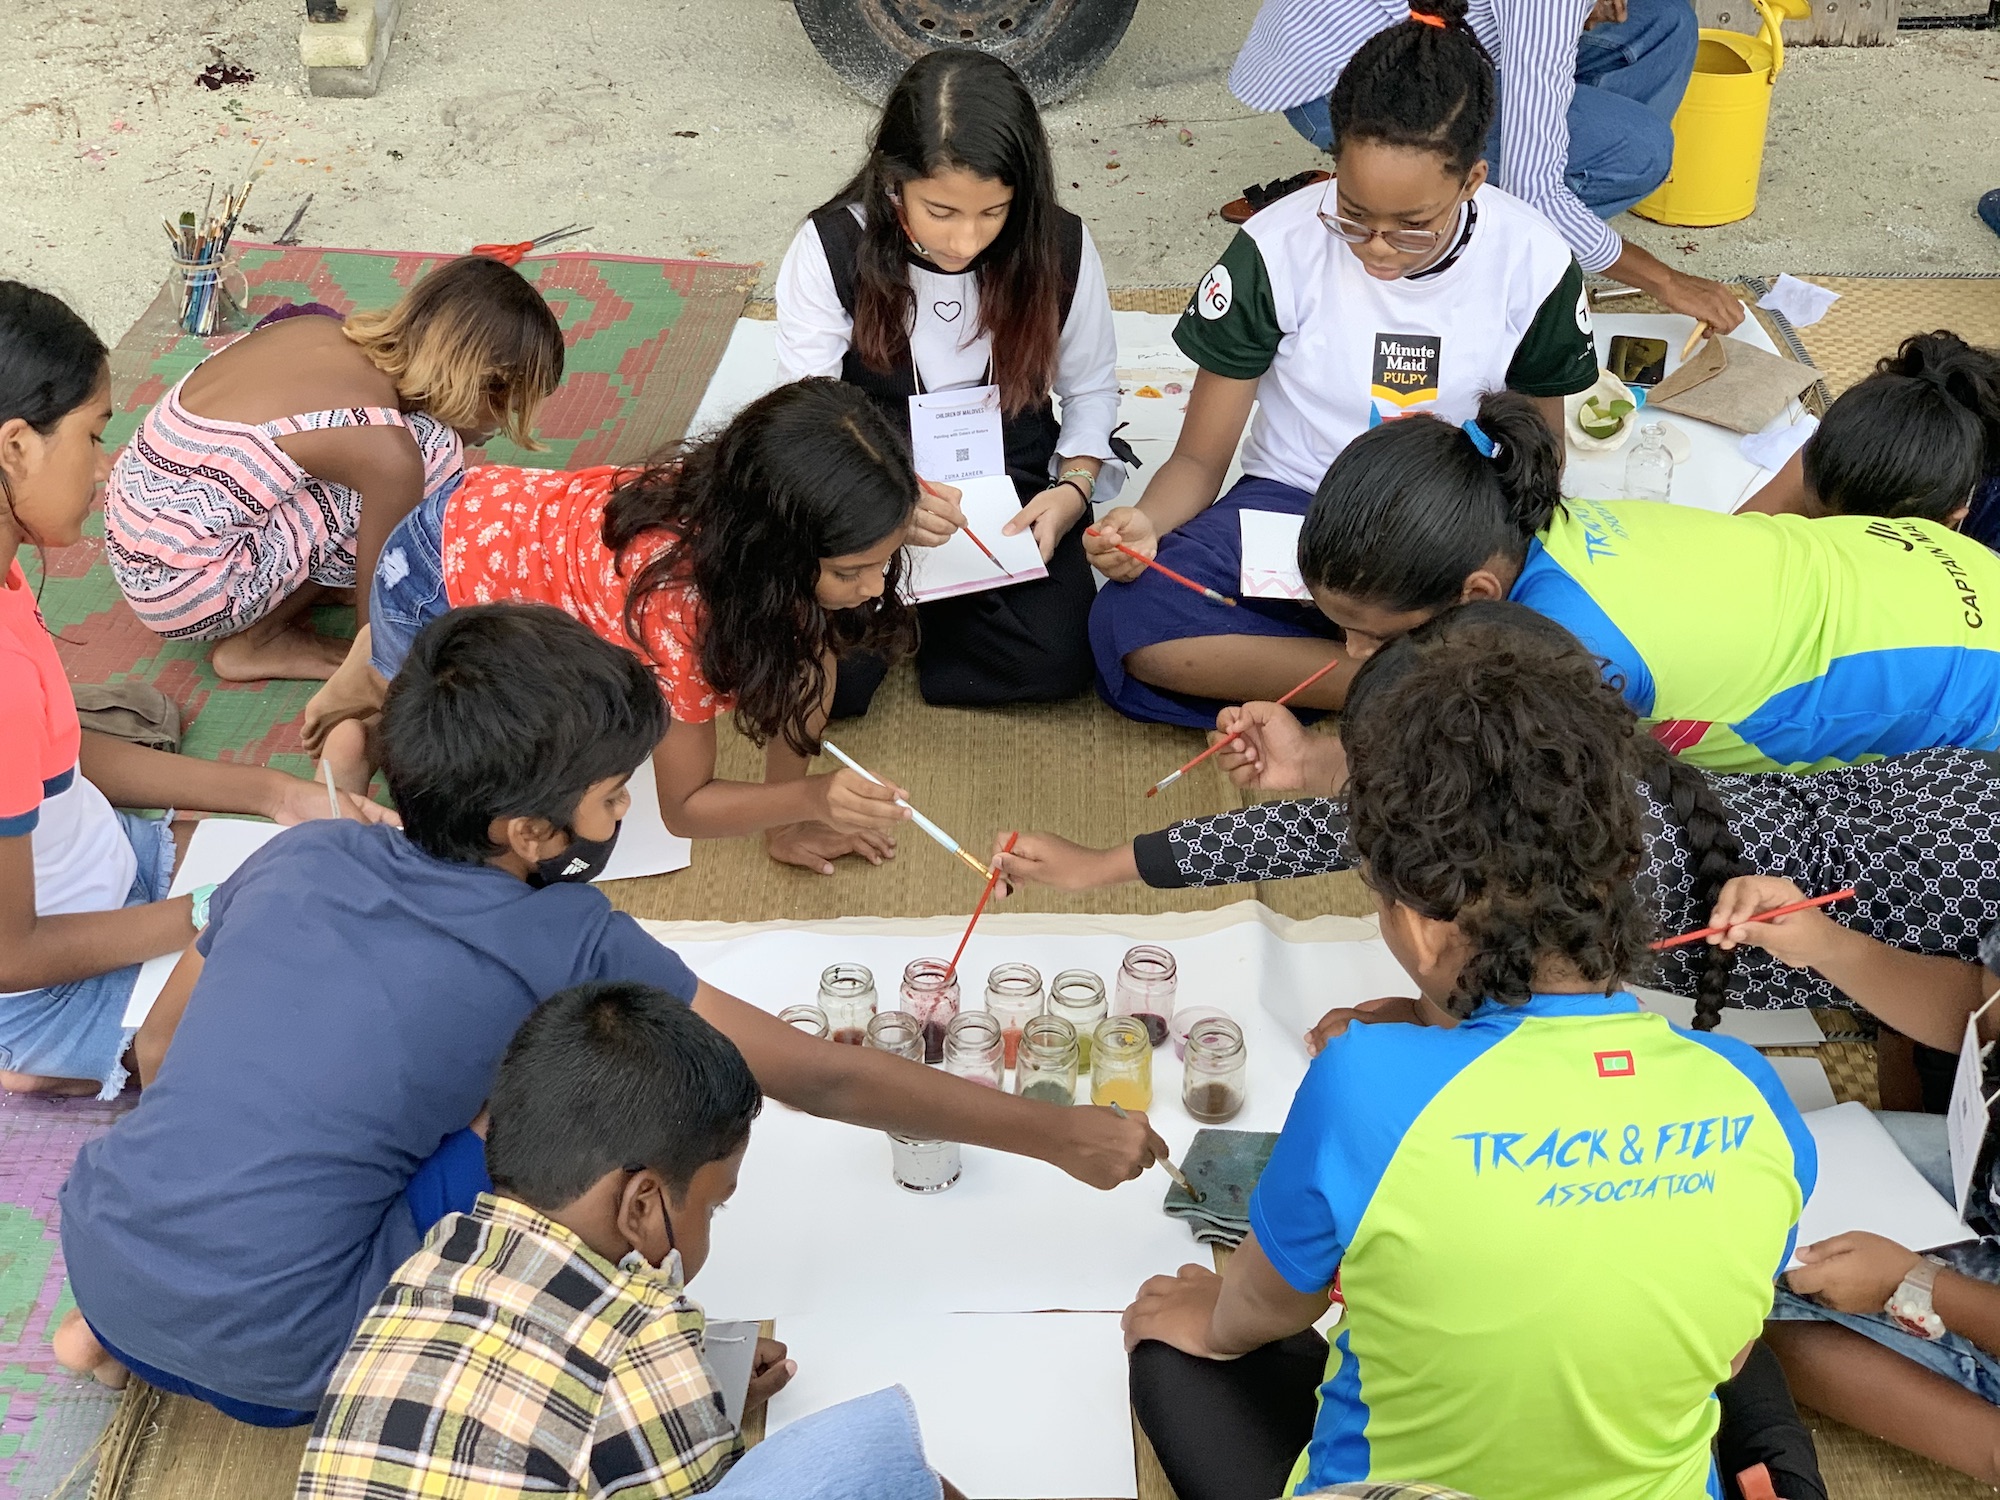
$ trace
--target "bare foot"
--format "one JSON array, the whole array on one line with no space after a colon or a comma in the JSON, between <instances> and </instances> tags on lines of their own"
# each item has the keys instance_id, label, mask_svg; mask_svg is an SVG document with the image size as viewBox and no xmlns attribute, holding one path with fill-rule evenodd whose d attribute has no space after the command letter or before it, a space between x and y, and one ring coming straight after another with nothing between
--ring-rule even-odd
<instances>
[{"instance_id":1,"label":"bare foot","mask_svg":"<svg viewBox=\"0 0 2000 1500\"><path fill-rule=\"evenodd\" d=\"M301 625L271 632L260 640L255 630L216 641L210 663L217 676L225 681L244 682L271 680L325 680L333 676L347 655L348 642L319 636Z\"/></svg>"},{"instance_id":2,"label":"bare foot","mask_svg":"<svg viewBox=\"0 0 2000 1500\"><path fill-rule=\"evenodd\" d=\"M368 723L358 719L347 719L333 725L325 737L321 752L323 762L331 768L335 784L340 790L364 797L368 795L375 767L370 753Z\"/></svg>"},{"instance_id":3,"label":"bare foot","mask_svg":"<svg viewBox=\"0 0 2000 1500\"><path fill-rule=\"evenodd\" d=\"M101 1085L96 1081L85 1079L46 1077L14 1072L0 1071L0 1090L13 1093L60 1097L76 1097L93 1096L101 1091Z\"/></svg>"},{"instance_id":4,"label":"bare foot","mask_svg":"<svg viewBox=\"0 0 2000 1500\"><path fill-rule=\"evenodd\" d=\"M363 626L337 670L327 680L327 684L308 701L301 720L301 737L308 754L322 755L327 734L334 726L347 720L369 717L379 710L385 698L387 684L370 662L370 627Z\"/></svg>"},{"instance_id":5,"label":"bare foot","mask_svg":"<svg viewBox=\"0 0 2000 1500\"><path fill-rule=\"evenodd\" d=\"M100 1383L112 1389L123 1389L129 1380L129 1372L105 1351L76 1308L70 1308L51 1340L52 1353L64 1367L78 1374L90 1374Z\"/></svg>"}]
</instances>

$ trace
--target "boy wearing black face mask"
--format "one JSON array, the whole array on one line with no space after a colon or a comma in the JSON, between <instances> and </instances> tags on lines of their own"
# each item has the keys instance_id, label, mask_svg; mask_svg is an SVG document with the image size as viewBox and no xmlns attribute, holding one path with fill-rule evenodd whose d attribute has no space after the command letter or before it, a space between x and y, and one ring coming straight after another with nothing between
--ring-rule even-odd
<instances>
[{"instance_id":1,"label":"boy wearing black face mask","mask_svg":"<svg viewBox=\"0 0 2000 1500\"><path fill-rule=\"evenodd\" d=\"M63 1245L78 1307L57 1333L54 1352L68 1367L120 1384L126 1371L261 1426L308 1424L356 1322L433 1225L489 1188L481 1142L466 1125L481 1111L509 1037L541 999L589 980L632 980L690 1004L740 1049L766 1093L813 1113L920 1138L955 1139L1040 1157L1104 1188L1137 1174L1166 1150L1142 1119L1022 1101L877 1052L809 1039L767 1013L705 985L592 886L629 801L624 786L662 737L665 713L652 675L638 658L549 606L506 604L456 610L425 627L389 691L379 726L386 773L404 832L327 821L275 837L212 896L208 925L179 964L135 1042L144 1091L139 1107L81 1153L61 1197Z\"/></svg>"}]
</instances>

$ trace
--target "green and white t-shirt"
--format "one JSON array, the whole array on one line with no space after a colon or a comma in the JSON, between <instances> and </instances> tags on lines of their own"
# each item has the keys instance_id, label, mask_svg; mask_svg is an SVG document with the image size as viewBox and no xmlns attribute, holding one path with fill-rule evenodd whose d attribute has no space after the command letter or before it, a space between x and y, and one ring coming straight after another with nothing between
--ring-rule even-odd
<instances>
[{"instance_id":1,"label":"green and white t-shirt","mask_svg":"<svg viewBox=\"0 0 2000 1500\"><path fill-rule=\"evenodd\" d=\"M1580 270L1565 242L1538 213L1490 184L1462 211L1453 249L1431 270L1394 281L1376 280L1318 217L1331 195L1313 187L1292 194L1252 218L1205 277L1175 329L1176 344L1201 368L1226 378L1259 380L1258 405L1242 455L1244 472L1312 491L1347 442L1378 423L1424 409L1457 423L1473 417L1481 394L1504 387L1532 396L1563 396L1590 388L1599 372Z\"/></svg>"}]
</instances>

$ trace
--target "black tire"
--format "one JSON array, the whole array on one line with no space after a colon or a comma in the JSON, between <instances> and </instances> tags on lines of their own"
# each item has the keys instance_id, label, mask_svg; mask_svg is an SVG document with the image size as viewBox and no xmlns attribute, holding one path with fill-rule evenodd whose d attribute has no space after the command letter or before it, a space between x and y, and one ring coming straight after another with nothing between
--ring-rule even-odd
<instances>
[{"instance_id":1,"label":"black tire","mask_svg":"<svg viewBox=\"0 0 2000 1500\"><path fill-rule=\"evenodd\" d=\"M1039 105L1047 106L1074 91L1092 76L1122 39L1139 0L792 0L812 45L845 83L878 105L909 64L929 51L945 47L976 47L1003 58L1020 74Z\"/></svg>"}]
</instances>

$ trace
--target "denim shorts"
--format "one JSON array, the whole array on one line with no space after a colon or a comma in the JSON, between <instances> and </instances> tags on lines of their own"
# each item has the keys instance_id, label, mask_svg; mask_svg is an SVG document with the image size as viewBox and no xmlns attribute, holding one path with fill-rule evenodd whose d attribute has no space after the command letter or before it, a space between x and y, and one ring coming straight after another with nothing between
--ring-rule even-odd
<instances>
[{"instance_id":1,"label":"denim shorts","mask_svg":"<svg viewBox=\"0 0 2000 1500\"><path fill-rule=\"evenodd\" d=\"M786 1500L940 1500L941 1483L926 1461L914 1406L901 1386L893 1386L821 1410L771 1434L741 1457L711 1493L720 1500L769 1500L780 1495Z\"/></svg>"},{"instance_id":2,"label":"denim shorts","mask_svg":"<svg viewBox=\"0 0 2000 1500\"><path fill-rule=\"evenodd\" d=\"M122 1060L134 1033L124 1025L124 1015L140 969L136 964L72 982L0 998L0 1069L42 1077L94 1079L102 1085L99 1099L116 1099L128 1079ZM170 817L154 821L120 810L116 815L137 857L137 872L124 904L127 908L165 898L170 887L175 857Z\"/></svg>"},{"instance_id":3,"label":"denim shorts","mask_svg":"<svg viewBox=\"0 0 2000 1500\"><path fill-rule=\"evenodd\" d=\"M386 679L393 679L409 653L415 638L426 624L448 611L442 565L442 529L446 509L462 478L462 474L439 488L401 521L384 544L371 586L369 604L371 666Z\"/></svg>"}]
</instances>

